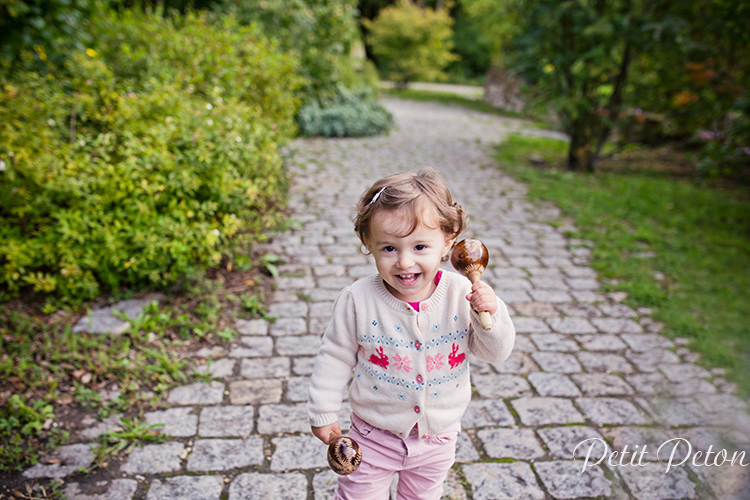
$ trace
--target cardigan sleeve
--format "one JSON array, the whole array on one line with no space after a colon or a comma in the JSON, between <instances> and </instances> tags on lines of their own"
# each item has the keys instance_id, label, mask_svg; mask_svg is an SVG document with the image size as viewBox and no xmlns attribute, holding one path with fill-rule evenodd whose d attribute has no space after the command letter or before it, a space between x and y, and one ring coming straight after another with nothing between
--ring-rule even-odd
<instances>
[{"instance_id":1,"label":"cardigan sleeve","mask_svg":"<svg viewBox=\"0 0 750 500\"><path fill-rule=\"evenodd\" d=\"M478 358L489 363L500 363L509 357L513 348L515 340L515 329L506 306L500 298L496 298L498 307L496 312L492 316L493 326L489 331L485 331L480 324L477 311L471 310L471 319L472 331L469 341L469 350Z\"/></svg>"},{"instance_id":2,"label":"cardigan sleeve","mask_svg":"<svg viewBox=\"0 0 750 500\"><path fill-rule=\"evenodd\" d=\"M341 409L344 397L353 369L356 365L357 359L358 343L356 335L356 312L350 288L346 286L337 298L333 307L332 318L324 334L321 347L316 358L309 391L309 397L306 409L312 426L318 427L331 424L338 420L337 412Z\"/></svg>"}]
</instances>

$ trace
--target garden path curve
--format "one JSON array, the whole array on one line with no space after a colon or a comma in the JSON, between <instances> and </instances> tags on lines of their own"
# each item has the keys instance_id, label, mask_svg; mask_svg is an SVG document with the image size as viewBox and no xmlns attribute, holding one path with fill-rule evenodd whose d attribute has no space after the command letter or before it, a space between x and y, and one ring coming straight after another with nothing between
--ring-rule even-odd
<instances>
[{"instance_id":1,"label":"garden path curve","mask_svg":"<svg viewBox=\"0 0 750 500\"><path fill-rule=\"evenodd\" d=\"M647 309L634 310L622 303L622 294L604 294L589 263L590 243L565 237L572 227L553 206L529 203L524 186L500 172L491 157L494 145L508 133L549 134L523 122L437 104L388 99L383 102L394 115L396 128L389 136L363 139L299 139L289 146L293 183L289 206L295 221L293 228L275 238L267 247L286 261L269 311L278 321L236 320L241 337L227 350L199 353L213 360L202 368L218 378L211 384L193 384L171 390L168 400L173 407L146 415L149 423L162 423L175 440L134 450L110 481L94 486L76 483L74 474L64 486L70 500L96 499L331 500L336 477L326 466L325 447L310 435L304 408L310 372L333 301L342 287L376 271L370 259L361 254L352 228L350 207L375 179L396 172L432 165L443 174L472 221L466 236L480 237L490 250L492 267L483 276L508 304L518 333L514 352L506 362L492 365L471 359L474 396L463 421L455 466L445 484L445 498L474 500L611 498L647 500L709 498L750 498L746 468L733 455L736 446L750 452L750 418L747 403L733 395L720 370L699 367L685 340L665 338ZM85 453L86 444L71 445L60 452L73 468ZM684 439L669 463L675 440L663 447L657 462L657 448L675 437ZM35 466L27 475L52 474L51 466ZM595 465L606 451L620 454ZM587 468L584 459L591 444L595 445ZM85 444L96 432L74 438ZM340 415L345 426L349 421L345 408Z\"/></svg>"}]
</instances>

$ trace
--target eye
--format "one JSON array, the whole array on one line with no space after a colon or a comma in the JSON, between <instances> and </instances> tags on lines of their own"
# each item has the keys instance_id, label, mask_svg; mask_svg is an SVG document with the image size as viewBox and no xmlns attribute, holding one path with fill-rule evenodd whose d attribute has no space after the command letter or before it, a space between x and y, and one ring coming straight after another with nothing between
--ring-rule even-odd
<instances>
[{"instance_id":1,"label":"eye","mask_svg":"<svg viewBox=\"0 0 750 500\"><path fill-rule=\"evenodd\" d=\"M383 249L384 252L391 252L395 251L395 247L391 246L385 246Z\"/></svg>"},{"instance_id":2,"label":"eye","mask_svg":"<svg viewBox=\"0 0 750 500\"><path fill-rule=\"evenodd\" d=\"M428 247L427 246L423 244L420 244L415 246L415 250L420 251L424 250Z\"/></svg>"}]
</instances>

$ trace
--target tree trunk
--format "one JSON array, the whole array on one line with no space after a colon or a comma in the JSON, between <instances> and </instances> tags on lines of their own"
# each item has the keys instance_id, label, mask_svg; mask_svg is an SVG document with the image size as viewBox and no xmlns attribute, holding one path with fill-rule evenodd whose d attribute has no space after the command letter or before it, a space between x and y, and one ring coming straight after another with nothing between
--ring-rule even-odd
<instances>
[{"instance_id":1,"label":"tree trunk","mask_svg":"<svg viewBox=\"0 0 750 500\"><path fill-rule=\"evenodd\" d=\"M583 116L575 119L572 124L571 128L568 132L570 136L570 140L566 165L566 169L570 171L593 172L595 167L596 151L592 146L593 138L591 123L589 123L590 117Z\"/></svg>"}]
</instances>

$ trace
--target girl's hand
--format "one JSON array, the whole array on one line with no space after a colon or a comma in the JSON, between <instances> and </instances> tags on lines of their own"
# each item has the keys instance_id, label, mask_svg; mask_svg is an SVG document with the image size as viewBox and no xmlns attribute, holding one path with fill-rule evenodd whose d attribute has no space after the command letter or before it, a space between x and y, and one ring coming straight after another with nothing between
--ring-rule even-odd
<instances>
[{"instance_id":1,"label":"girl's hand","mask_svg":"<svg viewBox=\"0 0 750 500\"><path fill-rule=\"evenodd\" d=\"M342 434L339 423L335 421L335 423L328 425L320 427L311 427L313 434L324 443L327 445L330 444L329 437L332 431L334 433L338 436L342 436Z\"/></svg>"},{"instance_id":2,"label":"girl's hand","mask_svg":"<svg viewBox=\"0 0 750 500\"><path fill-rule=\"evenodd\" d=\"M492 316L497 310L497 300L493 289L486 283L480 280L473 284L471 293L467 294L466 298L470 303L472 308L477 311L488 311Z\"/></svg>"}]
</instances>

